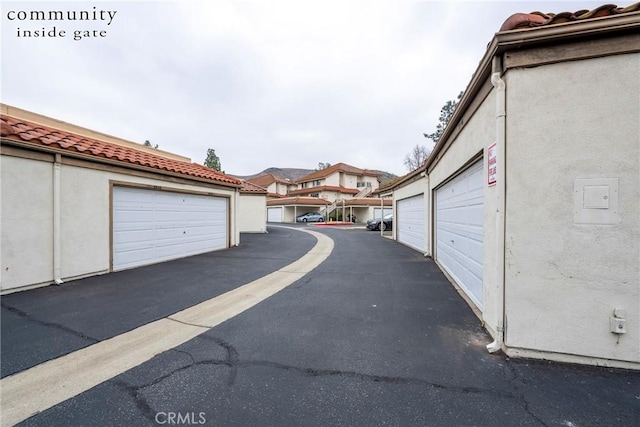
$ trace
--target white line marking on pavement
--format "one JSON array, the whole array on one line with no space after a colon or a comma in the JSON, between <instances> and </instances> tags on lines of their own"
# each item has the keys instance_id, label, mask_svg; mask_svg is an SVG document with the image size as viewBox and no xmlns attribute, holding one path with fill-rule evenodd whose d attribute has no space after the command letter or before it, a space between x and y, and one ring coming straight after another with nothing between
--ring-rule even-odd
<instances>
[{"instance_id":1,"label":"white line marking on pavement","mask_svg":"<svg viewBox=\"0 0 640 427\"><path fill-rule=\"evenodd\" d=\"M159 354L176 347L217 325L241 313L290 285L320 265L333 251L334 241L324 234L302 229L296 229L313 235L317 240L315 246L302 257L281 269L226 293L130 331L41 364L0 380L1 400L0 407L1 425L14 425L36 414L67 400L149 360Z\"/></svg>"}]
</instances>

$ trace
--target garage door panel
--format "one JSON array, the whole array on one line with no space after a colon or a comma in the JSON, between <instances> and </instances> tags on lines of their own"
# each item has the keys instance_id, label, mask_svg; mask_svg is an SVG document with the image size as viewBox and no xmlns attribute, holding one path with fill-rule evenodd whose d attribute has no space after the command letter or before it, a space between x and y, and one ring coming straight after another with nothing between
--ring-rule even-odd
<instances>
[{"instance_id":1,"label":"garage door panel","mask_svg":"<svg viewBox=\"0 0 640 427\"><path fill-rule=\"evenodd\" d=\"M440 254L442 254L452 258L453 261L458 265L463 266L465 270L469 270L475 275L482 276L483 250L481 242L470 242L460 243L457 245L440 243L438 260L441 260Z\"/></svg>"},{"instance_id":2,"label":"garage door panel","mask_svg":"<svg viewBox=\"0 0 640 427\"><path fill-rule=\"evenodd\" d=\"M141 248L137 247L139 248L124 249L118 253L114 254L114 265L132 265L142 262L154 256L154 252L153 248Z\"/></svg>"},{"instance_id":3,"label":"garage door panel","mask_svg":"<svg viewBox=\"0 0 640 427\"><path fill-rule=\"evenodd\" d=\"M475 203L472 205L466 205L453 208L447 208L439 212L442 223L448 223L464 225L472 224L473 225L482 226L482 223L474 223L480 219L484 207L480 204Z\"/></svg>"},{"instance_id":4,"label":"garage door panel","mask_svg":"<svg viewBox=\"0 0 640 427\"><path fill-rule=\"evenodd\" d=\"M226 198L159 191L135 188L114 187L113 214L113 266L114 270L159 262L227 247L227 202Z\"/></svg>"},{"instance_id":5,"label":"garage door panel","mask_svg":"<svg viewBox=\"0 0 640 427\"><path fill-rule=\"evenodd\" d=\"M483 264L484 187L482 161L475 164L436 191L436 259L477 306L482 310L483 283L482 285Z\"/></svg>"},{"instance_id":6,"label":"garage door panel","mask_svg":"<svg viewBox=\"0 0 640 427\"><path fill-rule=\"evenodd\" d=\"M420 195L411 197L406 199L402 199L397 202L397 211L394 220L398 241L418 250L425 251L424 195Z\"/></svg>"},{"instance_id":7,"label":"garage door panel","mask_svg":"<svg viewBox=\"0 0 640 427\"><path fill-rule=\"evenodd\" d=\"M267 221L269 222L280 223L283 221L283 208L281 207L269 207L267 210L267 217L268 215Z\"/></svg>"},{"instance_id":8,"label":"garage door panel","mask_svg":"<svg viewBox=\"0 0 640 427\"><path fill-rule=\"evenodd\" d=\"M123 245L127 244L129 245L136 244L140 242L147 241L154 237L154 229L148 229L144 230L133 228L124 229L114 232L114 245Z\"/></svg>"},{"instance_id":9,"label":"garage door panel","mask_svg":"<svg viewBox=\"0 0 640 427\"><path fill-rule=\"evenodd\" d=\"M184 238L184 230L182 227L178 227L172 226L173 227L166 226L164 227L160 226L155 228L152 236L144 240L145 242L149 240L153 240L156 245L165 242L164 245L173 244L180 240Z\"/></svg>"}]
</instances>

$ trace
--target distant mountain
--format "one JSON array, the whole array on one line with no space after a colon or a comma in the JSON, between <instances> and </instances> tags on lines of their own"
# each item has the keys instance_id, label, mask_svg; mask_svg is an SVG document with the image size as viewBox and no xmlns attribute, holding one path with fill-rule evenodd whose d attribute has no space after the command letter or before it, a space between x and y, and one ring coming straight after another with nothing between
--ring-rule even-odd
<instances>
[{"instance_id":1,"label":"distant mountain","mask_svg":"<svg viewBox=\"0 0 640 427\"><path fill-rule=\"evenodd\" d=\"M270 167L256 174L244 176L232 175L237 178L245 180L249 180L263 175L270 174L291 180L291 181L295 181L315 171L315 169L289 168L284 168ZM373 171L380 173L380 178L382 185L397 177L396 175L383 171L375 170Z\"/></svg>"},{"instance_id":2,"label":"distant mountain","mask_svg":"<svg viewBox=\"0 0 640 427\"><path fill-rule=\"evenodd\" d=\"M378 170L373 170L376 172L380 173L380 177L379 180L382 186L389 182L398 177L397 176L397 175L387 172Z\"/></svg>"},{"instance_id":3,"label":"distant mountain","mask_svg":"<svg viewBox=\"0 0 640 427\"><path fill-rule=\"evenodd\" d=\"M271 167L266 169L261 172L251 175L246 176L242 176L232 175L240 179L249 180L256 177L264 175L271 174L294 181L307 175L315 171L312 169L290 168L281 168Z\"/></svg>"}]
</instances>

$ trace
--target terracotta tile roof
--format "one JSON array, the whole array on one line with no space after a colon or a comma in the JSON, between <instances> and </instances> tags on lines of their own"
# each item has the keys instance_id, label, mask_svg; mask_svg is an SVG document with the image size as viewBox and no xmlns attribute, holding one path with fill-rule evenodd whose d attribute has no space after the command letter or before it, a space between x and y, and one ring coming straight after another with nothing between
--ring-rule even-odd
<instances>
[{"instance_id":1,"label":"terracotta tile roof","mask_svg":"<svg viewBox=\"0 0 640 427\"><path fill-rule=\"evenodd\" d=\"M585 21L585 20L640 11L640 2L626 7L621 7L611 4L606 4L592 10L579 10L575 12L549 13L544 13L536 11L529 13L517 13L506 19L499 31L507 31L541 27L571 22Z\"/></svg>"},{"instance_id":2,"label":"terracotta tile roof","mask_svg":"<svg viewBox=\"0 0 640 427\"><path fill-rule=\"evenodd\" d=\"M349 199L345 199L345 206L380 206L381 202L379 198L353 198ZM382 199L383 206L392 206L392 199ZM338 206L342 206L342 202L338 202Z\"/></svg>"},{"instance_id":3,"label":"terracotta tile roof","mask_svg":"<svg viewBox=\"0 0 640 427\"><path fill-rule=\"evenodd\" d=\"M248 181L242 180L242 187L240 188L240 192L244 193L261 194L267 194L267 190L266 189Z\"/></svg>"},{"instance_id":4,"label":"terracotta tile roof","mask_svg":"<svg viewBox=\"0 0 640 427\"><path fill-rule=\"evenodd\" d=\"M402 176L397 177L392 180L379 188L378 191L380 193L386 192L394 189L404 182L409 180L413 178L416 179L422 173L423 169L422 167L417 169L406 174Z\"/></svg>"},{"instance_id":5,"label":"terracotta tile roof","mask_svg":"<svg viewBox=\"0 0 640 427\"><path fill-rule=\"evenodd\" d=\"M333 165L328 168L316 171L299 179L294 182L299 183L311 181L318 179L325 178L336 172L345 172L350 174L359 175L379 176L380 174L376 172L369 170L357 168L353 166L343 163L340 163Z\"/></svg>"},{"instance_id":6,"label":"terracotta tile roof","mask_svg":"<svg viewBox=\"0 0 640 427\"><path fill-rule=\"evenodd\" d=\"M320 206L324 206L332 204L328 200L312 197L290 197L284 198L271 200L267 200L267 206L295 205Z\"/></svg>"},{"instance_id":7,"label":"terracotta tile roof","mask_svg":"<svg viewBox=\"0 0 640 427\"><path fill-rule=\"evenodd\" d=\"M288 196L277 193L269 192L268 191L267 197L272 198L285 198Z\"/></svg>"},{"instance_id":8,"label":"terracotta tile roof","mask_svg":"<svg viewBox=\"0 0 640 427\"><path fill-rule=\"evenodd\" d=\"M241 181L199 164L175 160L141 151L131 148L110 143L37 124L10 116L3 115L0 119L0 135L4 138L35 147L52 148L97 159L105 159L131 165L140 166L158 171L184 175L197 178L204 179L237 186L241 185Z\"/></svg>"},{"instance_id":9,"label":"terracotta tile roof","mask_svg":"<svg viewBox=\"0 0 640 427\"><path fill-rule=\"evenodd\" d=\"M300 195L307 194L316 193L324 191L332 191L341 193L346 194L358 194L360 191L356 189L349 188L337 186L319 186L315 187L306 188L290 191L287 195Z\"/></svg>"},{"instance_id":10,"label":"terracotta tile roof","mask_svg":"<svg viewBox=\"0 0 640 427\"><path fill-rule=\"evenodd\" d=\"M249 179L248 181L260 186L265 187L275 182L278 182L288 184L292 184L292 182L288 179L271 174L264 174L266 175L261 175L257 177Z\"/></svg>"}]
</instances>

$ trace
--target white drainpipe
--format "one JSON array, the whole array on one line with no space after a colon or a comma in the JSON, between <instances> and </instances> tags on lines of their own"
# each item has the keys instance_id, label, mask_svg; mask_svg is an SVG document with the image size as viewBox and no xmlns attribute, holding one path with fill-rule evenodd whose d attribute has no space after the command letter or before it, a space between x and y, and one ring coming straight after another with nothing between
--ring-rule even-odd
<instances>
[{"instance_id":1,"label":"white drainpipe","mask_svg":"<svg viewBox=\"0 0 640 427\"><path fill-rule=\"evenodd\" d=\"M241 189L237 188L234 195L233 199L234 203L233 210L234 211L232 216L233 222L234 246L239 246L240 244L239 216L239 204L240 190Z\"/></svg>"},{"instance_id":2,"label":"white drainpipe","mask_svg":"<svg viewBox=\"0 0 640 427\"><path fill-rule=\"evenodd\" d=\"M381 202L380 201L381 213L380 221L381 219L380 226L380 235L383 236L384 234L383 226L384 210L383 196L381 192L380 194L380 198Z\"/></svg>"},{"instance_id":3,"label":"white drainpipe","mask_svg":"<svg viewBox=\"0 0 640 427\"><path fill-rule=\"evenodd\" d=\"M496 266L497 287L496 298L496 306L500 313L497 323L495 340L486 347L491 354L503 349L505 337L505 224L506 192L506 120L506 83L501 77L501 62L499 57L493 57L491 82L496 90L496 112L495 121L496 125L497 161L497 180L496 184L497 200L496 223L497 233Z\"/></svg>"},{"instance_id":4,"label":"white drainpipe","mask_svg":"<svg viewBox=\"0 0 640 427\"><path fill-rule=\"evenodd\" d=\"M61 193L60 187L61 167L61 155L57 154L56 153L53 172L53 271L54 283L60 286L63 282L61 278Z\"/></svg>"}]
</instances>

